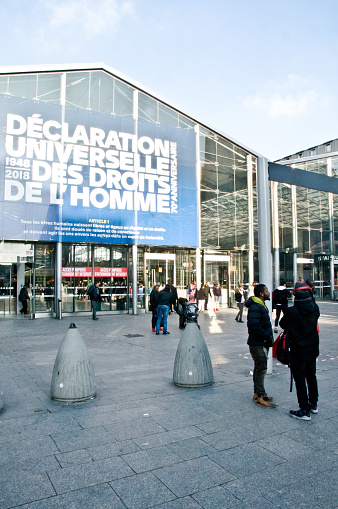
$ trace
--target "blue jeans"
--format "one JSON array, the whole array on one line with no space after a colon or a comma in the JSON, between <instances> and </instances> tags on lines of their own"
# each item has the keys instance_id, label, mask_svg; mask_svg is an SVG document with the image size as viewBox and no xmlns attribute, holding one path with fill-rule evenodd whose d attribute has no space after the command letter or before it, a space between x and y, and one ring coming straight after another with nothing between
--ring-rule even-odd
<instances>
[{"instance_id":1,"label":"blue jeans","mask_svg":"<svg viewBox=\"0 0 338 509\"><path fill-rule=\"evenodd\" d=\"M167 320L169 313L169 306L167 305L158 305L157 310L157 314L156 333L158 333L159 332L161 320L163 315L163 332L167 332Z\"/></svg>"}]
</instances>

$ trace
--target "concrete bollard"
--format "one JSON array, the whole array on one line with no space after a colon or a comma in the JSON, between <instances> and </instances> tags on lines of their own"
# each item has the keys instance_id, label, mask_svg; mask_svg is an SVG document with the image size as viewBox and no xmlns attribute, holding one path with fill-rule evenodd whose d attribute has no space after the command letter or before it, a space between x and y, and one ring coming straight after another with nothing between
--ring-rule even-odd
<instances>
[{"instance_id":1,"label":"concrete bollard","mask_svg":"<svg viewBox=\"0 0 338 509\"><path fill-rule=\"evenodd\" d=\"M52 378L51 387L51 398L57 401L68 402L74 402L85 401L95 396L95 376L94 371L85 342L75 324L72 322L61 344L55 361Z\"/></svg>"},{"instance_id":2,"label":"concrete bollard","mask_svg":"<svg viewBox=\"0 0 338 509\"><path fill-rule=\"evenodd\" d=\"M4 404L4 399L2 391L0 389L0 412L3 408Z\"/></svg>"},{"instance_id":3,"label":"concrete bollard","mask_svg":"<svg viewBox=\"0 0 338 509\"><path fill-rule=\"evenodd\" d=\"M182 334L180 342L177 349L174 366L173 379L175 385L185 387L197 387L209 385L214 382L213 371L209 352L207 346L197 323L192 322L188 322Z\"/></svg>"}]
</instances>

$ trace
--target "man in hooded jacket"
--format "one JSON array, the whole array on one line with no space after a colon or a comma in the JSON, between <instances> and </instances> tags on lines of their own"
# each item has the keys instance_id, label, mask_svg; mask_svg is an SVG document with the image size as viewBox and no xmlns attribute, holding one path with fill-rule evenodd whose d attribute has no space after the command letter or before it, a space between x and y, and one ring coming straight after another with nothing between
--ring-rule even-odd
<instances>
[{"instance_id":1,"label":"man in hooded jacket","mask_svg":"<svg viewBox=\"0 0 338 509\"><path fill-rule=\"evenodd\" d=\"M267 287L263 284L257 284L254 289L254 297L250 297L245 304L248 309L247 325L249 334L247 343L249 346L250 352L254 362L253 380L254 384L254 394L253 399L258 405L270 408L275 408L276 406L272 401L273 398L267 396L264 385L264 380L267 369L268 352L273 343L273 336L271 323L268 309L265 304L265 300L270 300L270 294Z\"/></svg>"},{"instance_id":2,"label":"man in hooded jacket","mask_svg":"<svg viewBox=\"0 0 338 509\"><path fill-rule=\"evenodd\" d=\"M287 309L280 322L280 326L288 333L291 345L291 370L296 385L297 397L300 409L295 411L291 410L290 415L295 418L303 420L311 420L311 413L318 413L317 403L318 401L318 388L316 376L316 359L319 354L319 348L318 319L320 315L319 309L312 296L312 289L303 282L299 282L295 284L294 295L294 306Z\"/></svg>"}]
</instances>

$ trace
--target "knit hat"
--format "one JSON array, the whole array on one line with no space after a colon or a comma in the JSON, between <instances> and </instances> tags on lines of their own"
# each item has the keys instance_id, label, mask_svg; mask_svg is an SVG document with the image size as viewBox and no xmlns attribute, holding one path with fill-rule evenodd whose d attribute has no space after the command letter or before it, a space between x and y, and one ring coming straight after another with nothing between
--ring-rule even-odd
<instances>
[{"instance_id":1,"label":"knit hat","mask_svg":"<svg viewBox=\"0 0 338 509\"><path fill-rule=\"evenodd\" d=\"M312 301L312 293L311 288L304 283L300 282L297 282L293 291L294 296L296 301L301 301L303 302Z\"/></svg>"}]
</instances>

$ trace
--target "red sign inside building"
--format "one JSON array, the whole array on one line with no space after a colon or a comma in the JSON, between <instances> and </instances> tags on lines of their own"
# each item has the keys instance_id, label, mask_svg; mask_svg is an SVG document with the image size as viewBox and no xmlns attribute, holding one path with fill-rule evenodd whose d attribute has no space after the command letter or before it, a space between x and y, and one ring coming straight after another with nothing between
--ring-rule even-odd
<instances>
[{"instance_id":1,"label":"red sign inside building","mask_svg":"<svg viewBox=\"0 0 338 509\"><path fill-rule=\"evenodd\" d=\"M94 278L115 277L127 277L127 267L94 267ZM92 278L92 267L62 267L62 277L69 277Z\"/></svg>"}]
</instances>

